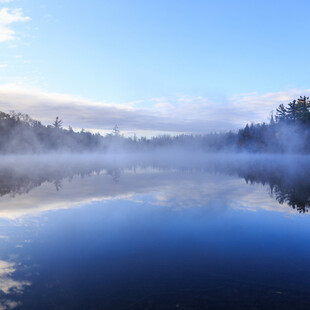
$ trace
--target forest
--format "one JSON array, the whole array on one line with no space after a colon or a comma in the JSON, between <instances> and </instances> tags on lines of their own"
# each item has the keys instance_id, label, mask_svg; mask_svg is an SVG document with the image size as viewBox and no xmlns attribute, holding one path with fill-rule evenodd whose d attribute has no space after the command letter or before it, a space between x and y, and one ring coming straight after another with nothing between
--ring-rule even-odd
<instances>
[{"instance_id":1,"label":"forest","mask_svg":"<svg viewBox=\"0 0 310 310\"><path fill-rule=\"evenodd\" d=\"M310 153L310 104L309 97L301 96L298 99L291 102L286 106L284 104L280 104L276 111L275 118L272 113L269 124L263 123L246 125L244 129L240 129L237 135L238 147L239 151L243 149L253 152L298 153Z\"/></svg>"},{"instance_id":2,"label":"forest","mask_svg":"<svg viewBox=\"0 0 310 310\"><path fill-rule=\"evenodd\" d=\"M65 152L81 152L133 151L150 151L174 147L186 150L199 150L207 152L217 152L221 151L230 152L295 153L310 153L310 104L309 97L302 96L286 105L280 104L274 116L272 113L269 123L248 124L237 132L213 133L195 135L191 134L182 134L174 136L168 135L155 136L150 138L142 137L126 137L122 135L117 125L106 135L95 134L84 130L74 131L72 127L64 128L62 121L58 116L51 125L44 125L39 121L33 119L26 114L18 113L12 111L8 113L0 112L0 152L4 154L39 153L60 151Z\"/></svg>"}]
</instances>

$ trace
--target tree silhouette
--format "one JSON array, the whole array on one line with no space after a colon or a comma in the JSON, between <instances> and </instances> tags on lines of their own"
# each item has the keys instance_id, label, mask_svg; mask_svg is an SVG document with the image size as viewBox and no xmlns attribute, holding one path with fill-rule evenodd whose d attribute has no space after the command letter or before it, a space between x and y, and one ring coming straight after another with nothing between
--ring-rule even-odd
<instances>
[{"instance_id":1,"label":"tree silhouette","mask_svg":"<svg viewBox=\"0 0 310 310\"><path fill-rule=\"evenodd\" d=\"M120 135L120 131L118 125L116 124L113 128L112 132L114 136L119 136Z\"/></svg>"},{"instance_id":2,"label":"tree silhouette","mask_svg":"<svg viewBox=\"0 0 310 310\"><path fill-rule=\"evenodd\" d=\"M56 128L61 129L62 127L62 121L57 115L56 119L53 124L54 128Z\"/></svg>"}]
</instances>

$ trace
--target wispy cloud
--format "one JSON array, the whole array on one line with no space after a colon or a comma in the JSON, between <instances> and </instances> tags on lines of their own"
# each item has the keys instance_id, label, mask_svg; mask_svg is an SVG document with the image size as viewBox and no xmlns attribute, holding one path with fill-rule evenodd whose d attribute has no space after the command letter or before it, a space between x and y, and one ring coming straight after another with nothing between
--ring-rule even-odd
<instances>
[{"instance_id":1,"label":"wispy cloud","mask_svg":"<svg viewBox=\"0 0 310 310\"><path fill-rule=\"evenodd\" d=\"M202 116L197 112L186 115L188 107L176 107L174 115L172 111L159 109L153 101L145 103L150 108L137 108L135 102L121 103L105 102L98 102L73 95L46 92L35 88L26 88L14 85L7 85L0 85L0 110L8 111L13 110L24 112L46 123L51 123L57 115L61 117L65 124L80 128L82 127L90 129L111 129L116 123L120 126L122 130L137 131L185 132L201 132L231 128L217 117L216 121L212 115L208 118L204 118L205 112ZM178 101L175 105L179 105Z\"/></svg>"},{"instance_id":2,"label":"wispy cloud","mask_svg":"<svg viewBox=\"0 0 310 310\"><path fill-rule=\"evenodd\" d=\"M244 94L216 101L201 97L184 96L161 98L154 98L147 101L139 100L133 102L117 103L104 101L100 102L74 95L48 92L35 88L24 87L13 84L0 85L0 110L7 112L11 110L27 113L34 118L41 120L46 124L52 123L56 116L62 117L64 124L79 128L84 128L96 130L110 130L117 123L123 131L171 132L202 133L214 131L225 131L237 129L249 122L258 122L267 121L271 111L275 109L281 103L287 103L291 100L302 95L310 95L310 89L304 90L295 89L286 91L263 94L254 93Z\"/></svg>"},{"instance_id":3,"label":"wispy cloud","mask_svg":"<svg viewBox=\"0 0 310 310\"><path fill-rule=\"evenodd\" d=\"M275 111L279 104L288 104L291 100L299 98L299 96L310 96L310 89L292 89L284 91L271 92L263 94L255 93L257 92L243 94L234 96L230 98L230 101L234 103L234 109L246 109L248 112L250 122L251 121L264 121L268 115L271 111Z\"/></svg>"},{"instance_id":4,"label":"wispy cloud","mask_svg":"<svg viewBox=\"0 0 310 310\"><path fill-rule=\"evenodd\" d=\"M0 260L0 291L4 293L5 294L9 294L11 290L16 290L14 291L22 292L24 286L30 285L30 283L25 281L17 281L12 279L11 276L16 270L15 265L13 262L11 262Z\"/></svg>"},{"instance_id":5,"label":"wispy cloud","mask_svg":"<svg viewBox=\"0 0 310 310\"><path fill-rule=\"evenodd\" d=\"M30 17L24 15L21 8L16 9L2 8L0 11L0 43L2 42L11 41L15 39L16 37L16 32L11 27L12 24L18 22L22 22L29 21Z\"/></svg>"}]
</instances>

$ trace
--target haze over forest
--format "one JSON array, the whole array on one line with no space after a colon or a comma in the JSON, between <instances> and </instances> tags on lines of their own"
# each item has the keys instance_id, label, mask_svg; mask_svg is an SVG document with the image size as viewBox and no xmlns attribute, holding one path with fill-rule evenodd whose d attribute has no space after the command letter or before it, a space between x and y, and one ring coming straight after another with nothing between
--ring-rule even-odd
<instances>
[{"instance_id":1,"label":"haze over forest","mask_svg":"<svg viewBox=\"0 0 310 310\"><path fill-rule=\"evenodd\" d=\"M74 130L107 133L117 124L124 136L150 137L163 134L192 134L202 135L212 132L222 133L231 130L235 133L247 123L269 122L270 114L281 103L286 104L302 95L310 96L308 76L308 43L304 38L308 36L307 14L310 6L304 1L297 1L283 5L281 1L249 3L242 1L224 1L219 3L204 1L157 1L153 3L137 1L98 1L74 3L74 11L71 1L47 0L40 4L33 0L0 0L0 111L7 113L12 110L27 114L46 125L51 124L58 115L67 129L70 124ZM287 42L300 42L291 48L287 48ZM299 16L295 22L286 22L292 16Z\"/></svg>"},{"instance_id":2,"label":"haze over forest","mask_svg":"<svg viewBox=\"0 0 310 310\"><path fill-rule=\"evenodd\" d=\"M111 133L105 135L95 134L84 130L74 131L70 125L67 130L63 126L63 121L57 116L53 124L45 126L39 120L34 120L26 114L18 113L12 111L8 114L0 111L0 151L5 154L16 153L39 153L60 151L65 152L92 152L149 151L176 148L186 150L196 150L208 152L240 152L245 151L249 152L288 153L310 153L310 104L309 97L301 96L296 100L291 101L287 106L280 104L276 111L275 116L271 115L269 123L248 124L237 132L230 131L226 133L207 133L202 135L185 134L172 136L168 135L155 136L151 138L139 137L126 137L121 134L119 127L115 125Z\"/></svg>"},{"instance_id":3,"label":"haze over forest","mask_svg":"<svg viewBox=\"0 0 310 310\"><path fill-rule=\"evenodd\" d=\"M40 7L32 0L26 1L0 0L0 40L2 55L0 62L0 113L0 155L61 153L76 154L86 153L119 154L143 153L145 159L160 155L176 157L180 154L209 153L310 154L310 107L308 81L308 42L304 42L303 48L286 49L288 40L301 41L308 33L303 12L308 12L308 5L301 1L283 6L282 2L268 3L268 11L263 3L257 3L253 6L240 1L224 1L222 5L205 1L144 3L133 1L74 3L74 15L71 2L46 0ZM296 23L287 24L287 12L300 17ZM294 75L289 74L297 68L304 68ZM80 23L90 16L88 23Z\"/></svg>"},{"instance_id":4,"label":"haze over forest","mask_svg":"<svg viewBox=\"0 0 310 310\"><path fill-rule=\"evenodd\" d=\"M253 309L310 310L310 304L310 256L310 100L309 23L310 1L180 0L95 0L89 1L65 0L0 0L0 310L65 310L225 309Z\"/></svg>"}]
</instances>

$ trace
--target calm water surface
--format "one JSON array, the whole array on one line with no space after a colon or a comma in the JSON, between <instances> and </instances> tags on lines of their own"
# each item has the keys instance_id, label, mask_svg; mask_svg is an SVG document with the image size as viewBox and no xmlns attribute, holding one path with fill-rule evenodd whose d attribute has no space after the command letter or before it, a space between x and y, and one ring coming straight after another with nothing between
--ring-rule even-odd
<instances>
[{"instance_id":1,"label":"calm water surface","mask_svg":"<svg viewBox=\"0 0 310 310\"><path fill-rule=\"evenodd\" d=\"M184 161L167 160L166 164L156 162L142 163L112 160L104 162L96 158L55 161L49 159L21 159L3 160L0 169L0 309L230 309L310 309L310 219L307 212L310 201L309 158L305 157L282 160L268 157L261 159L230 158L194 160L195 164Z\"/></svg>"}]
</instances>

